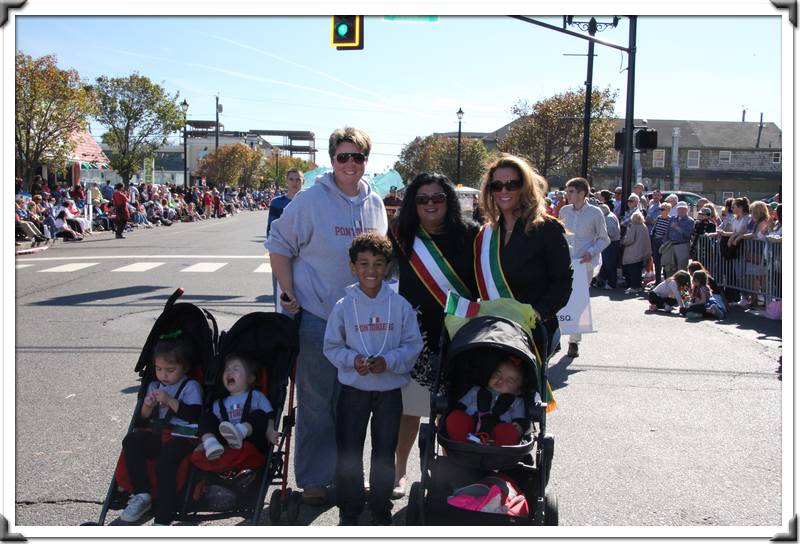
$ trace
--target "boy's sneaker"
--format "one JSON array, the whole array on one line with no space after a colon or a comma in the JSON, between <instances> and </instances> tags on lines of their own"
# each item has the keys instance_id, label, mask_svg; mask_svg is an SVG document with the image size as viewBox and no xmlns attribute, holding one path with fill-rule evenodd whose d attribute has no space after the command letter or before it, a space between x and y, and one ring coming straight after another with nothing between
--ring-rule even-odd
<instances>
[{"instance_id":1,"label":"boy's sneaker","mask_svg":"<svg viewBox=\"0 0 800 544\"><path fill-rule=\"evenodd\" d=\"M150 494L146 493L140 493L138 494L132 495L126 507L120 515L121 520L128 523L133 523L139 521L145 513L149 512L152 503Z\"/></svg>"},{"instance_id":2,"label":"boy's sneaker","mask_svg":"<svg viewBox=\"0 0 800 544\"><path fill-rule=\"evenodd\" d=\"M226 441L229 447L233 449L241 449L243 441L243 436L234 424L228 421L225 421L219 424L219 432Z\"/></svg>"},{"instance_id":3,"label":"boy's sneaker","mask_svg":"<svg viewBox=\"0 0 800 544\"><path fill-rule=\"evenodd\" d=\"M372 525L381 526L388 526L392 525L392 518L391 511L386 511L380 512L372 511L371 517L371 521Z\"/></svg>"},{"instance_id":4,"label":"boy's sneaker","mask_svg":"<svg viewBox=\"0 0 800 544\"><path fill-rule=\"evenodd\" d=\"M662 308L663 310L667 312L671 312L673 310L673 306L670 305L665 303Z\"/></svg>"}]
</instances>

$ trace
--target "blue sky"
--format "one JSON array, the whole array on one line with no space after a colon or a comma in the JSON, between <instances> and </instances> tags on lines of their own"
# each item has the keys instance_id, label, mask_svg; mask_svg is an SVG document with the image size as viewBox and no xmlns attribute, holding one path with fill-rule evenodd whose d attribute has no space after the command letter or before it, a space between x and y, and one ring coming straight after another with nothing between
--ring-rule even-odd
<instances>
[{"instance_id":1,"label":"blue sky","mask_svg":"<svg viewBox=\"0 0 800 544\"><path fill-rule=\"evenodd\" d=\"M402 23L385 21L380 17L366 17L364 51L338 51L330 45L330 18L322 16L294 17L140 17L20 16L16 16L16 48L32 56L56 53L60 67L77 69L87 81L102 75L125 76L136 70L190 102L189 119L214 119L214 96L218 93L224 109L221 120L227 130L267 129L312 131L316 134L317 162L327 167L327 136L338 126L353 125L367 130L374 142L369 171L380 172L392 166L403 146L417 136L457 130L456 110L464 109L462 131L493 132L512 120L510 109L521 98L533 102L585 84L587 42L507 17L469 16L443 16L435 23ZM739 121L745 107L748 121L757 121L762 111L765 121L781 125L781 20L776 9L775 17L675 17L639 16L638 23L635 101L636 118ZM627 57L623 52L598 45L594 65L594 86L618 89L617 114L624 117ZM629 21L624 17L617 28L598 33L598 38L627 46ZM561 17L536 18L561 27ZM102 133L101 126L92 126L96 137Z\"/></svg>"}]
</instances>

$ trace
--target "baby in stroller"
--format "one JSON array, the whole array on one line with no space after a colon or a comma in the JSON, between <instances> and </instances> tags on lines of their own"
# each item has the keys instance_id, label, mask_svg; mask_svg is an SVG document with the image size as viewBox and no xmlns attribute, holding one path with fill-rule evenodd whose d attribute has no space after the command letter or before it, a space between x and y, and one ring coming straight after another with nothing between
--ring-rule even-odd
<instances>
[{"instance_id":1,"label":"baby in stroller","mask_svg":"<svg viewBox=\"0 0 800 544\"><path fill-rule=\"evenodd\" d=\"M256 366L251 360L236 354L231 354L226 358L222 379L223 384L228 393L226 397L215 400L212 405L212 411L204 413L200 420L200 435L206 458L210 461L219 459L225 451L220 440L224 440L227 446L235 450L241 449L244 441L250 441L261 453L267 453L268 443L277 444L279 438L274 426L274 411L267 397L261 392L253 388L256 381Z\"/></svg>"},{"instance_id":2,"label":"baby in stroller","mask_svg":"<svg viewBox=\"0 0 800 544\"><path fill-rule=\"evenodd\" d=\"M518 445L521 437L531 427L530 419L526 417L524 401L521 396L524 377L522 372L520 357L510 356L500 360L491 374L486 386L473 386L456 404L446 419L446 425L450 439L462 442L468 441L499 446Z\"/></svg>"},{"instance_id":3,"label":"baby in stroller","mask_svg":"<svg viewBox=\"0 0 800 544\"><path fill-rule=\"evenodd\" d=\"M186 375L190 367L190 344L179 329L171 333L161 335L153 350L155 378L149 385L139 415L141 424L124 438L122 444L126 466L133 490L127 506L120 515L120 520L131 523L139 521L150 509L153 501L147 469L147 460L156 459L156 474L158 485L158 497L155 503L155 525L169 525L173 520L177 502L177 474L179 464L195 447L202 402L202 390L200 384Z\"/></svg>"}]
</instances>

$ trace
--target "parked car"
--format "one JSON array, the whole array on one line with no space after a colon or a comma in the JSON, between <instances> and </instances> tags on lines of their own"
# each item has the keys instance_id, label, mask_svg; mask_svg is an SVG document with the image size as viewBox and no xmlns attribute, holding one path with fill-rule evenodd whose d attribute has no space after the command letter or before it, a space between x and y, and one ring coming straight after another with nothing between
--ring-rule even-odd
<instances>
[{"instance_id":1,"label":"parked car","mask_svg":"<svg viewBox=\"0 0 800 544\"><path fill-rule=\"evenodd\" d=\"M662 200L667 199L665 198L671 194L675 194L678 197L679 201L687 202L692 208L696 207L698 200L702 198L707 198L692 192L683 191L679 191L661 190L663 196ZM646 195L649 200L652 196L652 192L648 192Z\"/></svg>"}]
</instances>

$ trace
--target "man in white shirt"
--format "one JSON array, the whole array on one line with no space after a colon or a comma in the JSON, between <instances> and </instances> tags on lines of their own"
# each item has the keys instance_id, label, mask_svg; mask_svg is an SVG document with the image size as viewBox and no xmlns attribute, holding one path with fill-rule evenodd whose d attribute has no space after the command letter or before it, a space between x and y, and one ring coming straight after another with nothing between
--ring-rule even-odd
<instances>
[{"instance_id":1,"label":"man in white shirt","mask_svg":"<svg viewBox=\"0 0 800 544\"><path fill-rule=\"evenodd\" d=\"M568 204L562 207L559 213L559 218L564 224L570 248L571 258L587 264L587 271L586 280L587 284L591 281L595 267L599 264L601 251L609 245L610 241L603 212L598 208L587 203L587 198L589 187L587 180L583 178L572 178L566 184L566 196ZM569 338L569 345L567 357L578 357L578 345L581 340L581 334L571 334Z\"/></svg>"}]
</instances>

